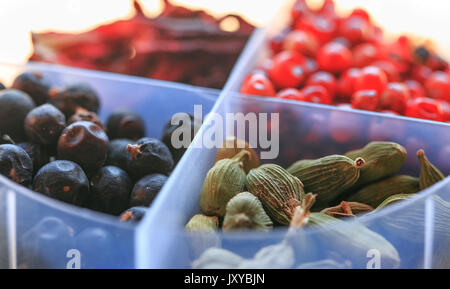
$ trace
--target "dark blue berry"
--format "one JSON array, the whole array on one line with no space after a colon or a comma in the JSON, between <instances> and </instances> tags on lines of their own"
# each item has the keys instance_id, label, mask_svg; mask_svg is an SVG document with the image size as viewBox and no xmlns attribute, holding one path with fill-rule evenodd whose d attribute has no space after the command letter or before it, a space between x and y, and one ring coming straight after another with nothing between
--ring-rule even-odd
<instances>
[{"instance_id":1,"label":"dark blue berry","mask_svg":"<svg viewBox=\"0 0 450 289\"><path fill-rule=\"evenodd\" d=\"M109 140L105 132L97 125L91 122L85 121L81 121L72 124L65 128L58 141L57 149L59 158L73 161L80 165L85 170L88 175L94 173L104 165L107 156L108 144Z\"/></svg>"},{"instance_id":2,"label":"dark blue berry","mask_svg":"<svg viewBox=\"0 0 450 289\"><path fill-rule=\"evenodd\" d=\"M169 149L173 157L175 165L179 161L187 149L187 147L183 146L180 148L175 148L172 142L172 137L174 133L179 130L183 127L188 127L190 130L190 132L183 132L183 136L190 134L191 138L190 137L189 144L194 138L196 133L200 128L202 124L201 121L195 118L191 115L189 115L189 122L190 123L186 124L182 122L176 125L171 125L171 121L167 122L164 128L162 139L162 141Z\"/></svg>"},{"instance_id":3,"label":"dark blue berry","mask_svg":"<svg viewBox=\"0 0 450 289\"><path fill-rule=\"evenodd\" d=\"M33 175L33 163L31 159L24 149L18 146L10 144L4 144L0 146L0 174L4 175L15 182L24 186L29 186L31 183Z\"/></svg>"},{"instance_id":4,"label":"dark blue berry","mask_svg":"<svg viewBox=\"0 0 450 289\"><path fill-rule=\"evenodd\" d=\"M47 146L51 147L55 147L58 140L60 136L66 125L66 120L64 114L51 104L44 104L35 108L29 112L25 120L25 130L28 137L32 142L38 143Z\"/></svg>"},{"instance_id":5,"label":"dark blue berry","mask_svg":"<svg viewBox=\"0 0 450 289\"><path fill-rule=\"evenodd\" d=\"M100 105L99 97L95 90L91 88L88 84L82 83L75 84L69 85L60 89L55 88L50 91L50 103L57 107L61 111L65 114L66 118L69 119L72 115L76 113L77 109L80 107L93 112L97 113Z\"/></svg>"},{"instance_id":6,"label":"dark blue berry","mask_svg":"<svg viewBox=\"0 0 450 289\"><path fill-rule=\"evenodd\" d=\"M143 120L139 115L134 112L127 110L123 109L114 112L110 115L107 121L107 132L110 139L124 138L128 139L137 140L145 136L145 124Z\"/></svg>"},{"instance_id":7,"label":"dark blue berry","mask_svg":"<svg viewBox=\"0 0 450 289\"><path fill-rule=\"evenodd\" d=\"M133 189L131 194L130 205L131 207L138 206L146 206L146 207L150 206L153 201L159 192L166 182L168 178L167 176L160 174L151 174L153 175L148 175L140 179L135 185Z\"/></svg>"},{"instance_id":8,"label":"dark blue berry","mask_svg":"<svg viewBox=\"0 0 450 289\"><path fill-rule=\"evenodd\" d=\"M124 170L126 171L127 169L127 162L128 152L126 151L126 147L130 144L135 144L135 142L131 140L127 139L117 139L110 141L108 147L107 159L106 160L105 165L111 165L119 167Z\"/></svg>"},{"instance_id":9,"label":"dark blue berry","mask_svg":"<svg viewBox=\"0 0 450 289\"><path fill-rule=\"evenodd\" d=\"M90 194L88 203L88 207L94 210L114 215L118 215L129 207L129 203L132 186L133 185L131 180L125 171L115 166L105 166L98 171L91 179L90 184Z\"/></svg>"},{"instance_id":10,"label":"dark blue berry","mask_svg":"<svg viewBox=\"0 0 450 289\"><path fill-rule=\"evenodd\" d=\"M146 175L158 173L167 175L173 170L174 162L172 156L166 145L159 140L154 138L142 138L134 145L127 145L128 159L127 163L128 171L135 180L139 179Z\"/></svg>"},{"instance_id":11,"label":"dark blue berry","mask_svg":"<svg viewBox=\"0 0 450 289\"><path fill-rule=\"evenodd\" d=\"M49 97L50 83L43 77L41 73L29 71L30 72L25 72L17 76L12 85L12 88L20 90L27 93L34 101L36 105L40 105L46 103Z\"/></svg>"},{"instance_id":12,"label":"dark blue berry","mask_svg":"<svg viewBox=\"0 0 450 289\"><path fill-rule=\"evenodd\" d=\"M25 93L18 90L12 89L6 89L0 91L0 135L9 135L14 141L19 142L25 140L26 138L24 126L24 122L27 115L35 106L33 100Z\"/></svg>"},{"instance_id":13,"label":"dark blue berry","mask_svg":"<svg viewBox=\"0 0 450 289\"><path fill-rule=\"evenodd\" d=\"M41 168L36 175L33 182L33 190L55 199L75 205L84 206L89 195L89 181L86 175L80 166L71 161L65 160L58 160L49 163Z\"/></svg>"},{"instance_id":14,"label":"dark blue berry","mask_svg":"<svg viewBox=\"0 0 450 289\"><path fill-rule=\"evenodd\" d=\"M50 161L50 157L48 151L40 145L35 143L25 142L24 143L20 143L16 145L18 146L25 150L31 159L33 163L33 172L36 173L39 169Z\"/></svg>"},{"instance_id":15,"label":"dark blue berry","mask_svg":"<svg viewBox=\"0 0 450 289\"><path fill-rule=\"evenodd\" d=\"M148 209L148 207L139 206L137 207L133 207L123 212L120 216L120 220L123 222L139 222L145 215Z\"/></svg>"}]
</instances>

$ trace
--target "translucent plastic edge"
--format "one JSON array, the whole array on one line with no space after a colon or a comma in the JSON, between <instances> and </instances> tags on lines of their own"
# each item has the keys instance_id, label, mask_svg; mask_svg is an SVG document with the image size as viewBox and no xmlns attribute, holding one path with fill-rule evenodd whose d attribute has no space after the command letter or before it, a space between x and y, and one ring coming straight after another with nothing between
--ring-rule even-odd
<instances>
[{"instance_id":1,"label":"translucent plastic edge","mask_svg":"<svg viewBox=\"0 0 450 289\"><path fill-rule=\"evenodd\" d=\"M292 104L307 107L319 109L323 109L331 111L339 111L362 115L371 116L375 116L379 118L385 118L394 119L421 124L437 125L446 127L450 127L450 123L446 122L436 121L417 118L409 117L401 115L387 114L379 112L363 110L358 109L341 107L333 105L314 103L296 100L284 99L273 97L265 97L253 95L249 95L243 94L239 92L230 92L228 93L232 94L233 99L228 99L229 102L247 101L267 103L284 104Z\"/></svg>"},{"instance_id":2,"label":"translucent plastic edge","mask_svg":"<svg viewBox=\"0 0 450 289\"><path fill-rule=\"evenodd\" d=\"M212 95L220 95L221 90L212 88L202 87L176 82L155 79L132 75L96 70L67 66L58 64L48 63L30 61L23 64L17 64L4 62L0 62L0 66L10 66L18 68L24 68L43 69L47 71L62 73L69 75L75 75L115 81L120 82L157 86L164 88L168 88L200 93L204 93L213 99L217 99Z\"/></svg>"}]
</instances>

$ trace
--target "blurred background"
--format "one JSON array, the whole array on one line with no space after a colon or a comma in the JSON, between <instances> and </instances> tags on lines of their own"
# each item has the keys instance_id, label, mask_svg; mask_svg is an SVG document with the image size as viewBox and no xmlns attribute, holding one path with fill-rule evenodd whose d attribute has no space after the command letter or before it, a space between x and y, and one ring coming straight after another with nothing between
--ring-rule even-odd
<instances>
[{"instance_id":1,"label":"blurred background","mask_svg":"<svg viewBox=\"0 0 450 289\"><path fill-rule=\"evenodd\" d=\"M133 13L132 0L38 0L1 0L0 5L0 34L2 38L0 49L0 61L11 63L24 63L32 53L32 48L30 31L39 32L55 31L60 32L80 32L89 30L103 24L112 22L118 19L130 18ZM397 0L393 1L383 0L336 0L337 8L343 12L357 6L367 8L375 20L391 33L396 34L402 33L413 34L420 37L433 39L439 51L448 59L450 58L450 37L446 28L449 24L448 15L450 11L450 1L438 0ZM172 3L185 5L190 8L201 8L214 15L219 16L231 13L236 13L242 16L252 24L260 26L272 21L276 12L286 1L275 0L171 0ZM159 0L139 0L144 9L146 15L151 16L157 15L162 9L163 2ZM321 0L311 0L311 5L320 5Z\"/></svg>"}]
</instances>

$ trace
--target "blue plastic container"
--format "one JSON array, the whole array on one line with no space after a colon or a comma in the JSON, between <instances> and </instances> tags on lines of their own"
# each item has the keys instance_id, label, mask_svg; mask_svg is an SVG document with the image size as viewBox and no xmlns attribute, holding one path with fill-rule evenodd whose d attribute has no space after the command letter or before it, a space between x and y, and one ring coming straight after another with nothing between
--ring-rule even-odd
<instances>
[{"instance_id":1,"label":"blue plastic container","mask_svg":"<svg viewBox=\"0 0 450 289\"><path fill-rule=\"evenodd\" d=\"M135 268L135 234L137 226L118 222L119 218L77 207L46 197L14 183L0 175L0 246L2 252L0 259L0 267L7 268ZM101 99L101 108L99 114L102 120L106 120L108 114L119 108L131 109L141 115L146 123L148 137L161 138L164 126L176 112L194 113L194 104L201 105L205 114L211 110L218 96L218 91L179 84L136 77L43 64L33 63L25 66L1 65L2 80L8 87L17 74L27 70L35 70L40 72L55 86L80 82L88 83L98 92Z\"/></svg>"}]
</instances>

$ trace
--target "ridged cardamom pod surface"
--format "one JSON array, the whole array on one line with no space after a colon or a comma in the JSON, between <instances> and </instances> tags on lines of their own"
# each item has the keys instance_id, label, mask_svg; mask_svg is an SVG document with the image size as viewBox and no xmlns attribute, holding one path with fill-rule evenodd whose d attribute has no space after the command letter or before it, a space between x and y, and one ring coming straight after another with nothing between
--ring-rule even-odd
<instances>
[{"instance_id":1,"label":"ridged cardamom pod surface","mask_svg":"<svg viewBox=\"0 0 450 289\"><path fill-rule=\"evenodd\" d=\"M186 225L185 228L187 231L194 232L216 232L218 228L218 218L215 216L207 216L200 214L195 214Z\"/></svg>"},{"instance_id":2,"label":"ridged cardamom pod surface","mask_svg":"<svg viewBox=\"0 0 450 289\"><path fill-rule=\"evenodd\" d=\"M200 214L195 214L189 221L186 225L184 229L188 232L186 235L186 241L189 248L189 252L191 256L197 257L210 248L220 247L221 243L220 237L217 233L218 229L218 216L208 216Z\"/></svg>"},{"instance_id":3,"label":"ridged cardamom pod surface","mask_svg":"<svg viewBox=\"0 0 450 289\"><path fill-rule=\"evenodd\" d=\"M354 186L356 187L360 187L366 184L382 179L393 175L400 170L406 158L406 149L402 146L393 142L371 142L364 147L365 148L348 152L344 155L354 160L359 157L363 158L365 161L365 166L361 170L359 179Z\"/></svg>"},{"instance_id":4,"label":"ridged cardamom pod surface","mask_svg":"<svg viewBox=\"0 0 450 289\"><path fill-rule=\"evenodd\" d=\"M238 194L229 201L226 208L226 212L222 227L223 231L230 230L246 230L251 229L265 231L272 229L273 224L270 218L265 212L262 204L256 196L248 192L243 192Z\"/></svg>"},{"instance_id":5,"label":"ridged cardamom pod surface","mask_svg":"<svg viewBox=\"0 0 450 289\"><path fill-rule=\"evenodd\" d=\"M225 214L226 206L229 200L239 193L243 191L246 179L246 175L243 166L243 160L248 157L249 153L245 150L238 153L237 155L230 159L224 159L217 162L208 172L204 182L203 187L200 193L200 197L199 202L201 211L208 215L215 215L223 217Z\"/></svg>"},{"instance_id":6,"label":"ridged cardamom pod surface","mask_svg":"<svg viewBox=\"0 0 450 289\"><path fill-rule=\"evenodd\" d=\"M240 151L245 150L250 153L249 157L243 161L244 167L245 172L248 173L251 169L259 167L259 158L254 149L250 147L248 143L243 140L238 139L235 137L228 137L223 143L221 147L217 150L215 162L219 161L219 160L227 158L231 158L238 154Z\"/></svg>"},{"instance_id":7,"label":"ridged cardamom pod surface","mask_svg":"<svg viewBox=\"0 0 450 289\"><path fill-rule=\"evenodd\" d=\"M273 164L266 164L254 169L252 169L247 176L246 181L246 188L261 201L268 215L276 222L283 225L288 225L297 206L301 206L305 194L302 183L297 177L293 176L280 166Z\"/></svg>"},{"instance_id":8,"label":"ridged cardamom pod surface","mask_svg":"<svg viewBox=\"0 0 450 289\"><path fill-rule=\"evenodd\" d=\"M375 208L376 207L381 204L384 200L393 195L400 194L413 194L419 192L419 182L418 178L413 177L405 175L399 175L401 176L396 176L385 179L366 186L356 192L352 194L347 197L347 201L364 203L371 206Z\"/></svg>"},{"instance_id":9,"label":"ridged cardamom pod surface","mask_svg":"<svg viewBox=\"0 0 450 289\"><path fill-rule=\"evenodd\" d=\"M395 194L397 195L393 195L385 199L381 204L377 206L375 210L370 213L374 213L383 208L398 202L401 201L408 199L412 197L417 194Z\"/></svg>"},{"instance_id":10,"label":"ridged cardamom pod surface","mask_svg":"<svg viewBox=\"0 0 450 289\"><path fill-rule=\"evenodd\" d=\"M360 175L360 170L365 164L365 160L360 158L353 160L345 156L339 155L332 155L314 160L302 160L295 163L288 168L287 171L301 180L304 185L305 191L317 194L316 202L320 204L326 204L339 196L344 191L356 183Z\"/></svg>"},{"instance_id":11,"label":"ridged cardamom pod surface","mask_svg":"<svg viewBox=\"0 0 450 289\"><path fill-rule=\"evenodd\" d=\"M380 259L380 267L384 269L391 268L398 268L400 265L400 258L397 249L387 240L384 237L361 224L350 222L345 222L328 215L321 213L311 213L309 220L309 226L317 226L324 229L318 232L317 240L320 240L322 247L330 249L339 255L343 256L351 262L354 268L367 268L368 262L367 254L371 250L375 250L379 253Z\"/></svg>"},{"instance_id":12,"label":"ridged cardamom pod surface","mask_svg":"<svg viewBox=\"0 0 450 289\"><path fill-rule=\"evenodd\" d=\"M445 177L440 170L435 167L428 159L425 154L423 150L419 150L417 153L417 156L419 160L421 169L420 168L419 182L419 186L420 190L423 190L427 188L444 179Z\"/></svg>"}]
</instances>

